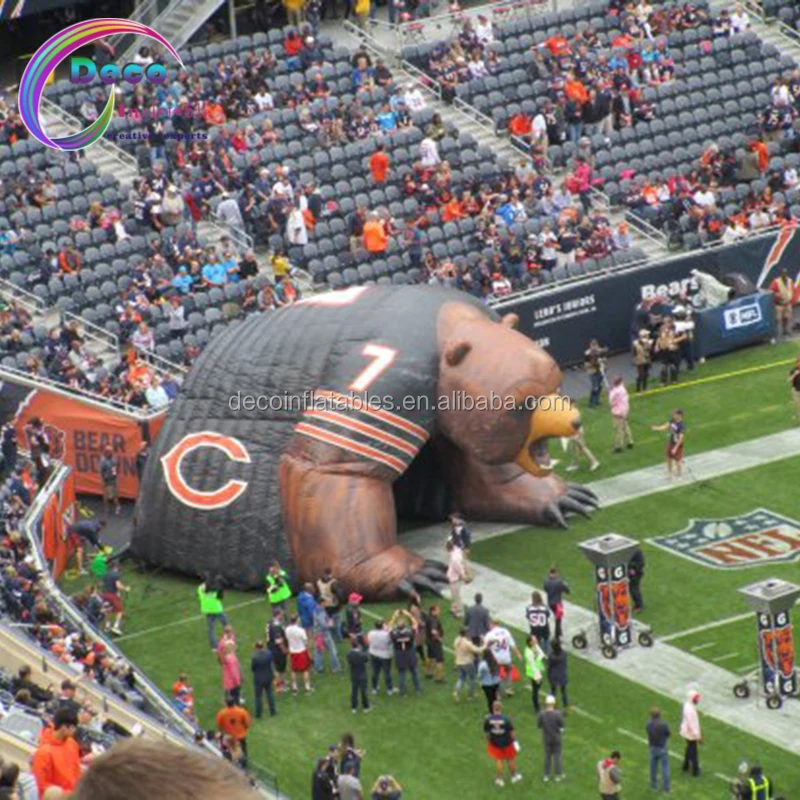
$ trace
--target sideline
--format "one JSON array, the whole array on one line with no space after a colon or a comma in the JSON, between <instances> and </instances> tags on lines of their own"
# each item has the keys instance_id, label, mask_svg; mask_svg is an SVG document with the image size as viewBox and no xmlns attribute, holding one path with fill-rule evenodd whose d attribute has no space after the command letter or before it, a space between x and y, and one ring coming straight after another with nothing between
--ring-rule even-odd
<instances>
[{"instance_id":1,"label":"sideline","mask_svg":"<svg viewBox=\"0 0 800 800\"><path fill-rule=\"evenodd\" d=\"M203 614L193 615L173 622L129 634L113 637L113 641L117 642L126 641L138 638L198 621L205 619ZM259 603L266 604L266 599L262 596L230 606L224 609L226 613L250 606Z\"/></svg>"},{"instance_id":2,"label":"sideline","mask_svg":"<svg viewBox=\"0 0 800 800\"><path fill-rule=\"evenodd\" d=\"M699 378L681 383L677 383L644 391L634 396L644 397L689 387L711 383L722 380L763 371L781 366L788 366L796 363L796 359L793 358L782 361L772 362L765 364L710 376L703 378Z\"/></svg>"},{"instance_id":3,"label":"sideline","mask_svg":"<svg viewBox=\"0 0 800 800\"><path fill-rule=\"evenodd\" d=\"M753 616L754 612L747 612L694 627L681 631L658 637L663 642L668 642L697 633L701 633L710 630L745 620L750 620ZM692 651L708 645L708 643L697 648L692 648Z\"/></svg>"}]
</instances>

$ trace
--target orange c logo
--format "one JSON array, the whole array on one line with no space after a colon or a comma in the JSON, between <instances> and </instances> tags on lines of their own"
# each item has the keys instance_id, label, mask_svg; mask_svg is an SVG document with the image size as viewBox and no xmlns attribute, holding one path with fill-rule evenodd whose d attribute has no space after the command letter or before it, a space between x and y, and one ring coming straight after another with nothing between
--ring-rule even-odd
<instances>
[{"instance_id":1,"label":"orange c logo","mask_svg":"<svg viewBox=\"0 0 800 800\"><path fill-rule=\"evenodd\" d=\"M183 503L194 508L209 511L225 507L236 500L247 488L248 482L231 479L218 489L213 491L202 491L194 489L186 482L181 471L181 465L184 458L198 448L211 447L222 450L229 459L241 463L250 463L251 459L244 445L234 438L207 431L187 435L170 450L161 460L167 485L172 494Z\"/></svg>"}]
</instances>

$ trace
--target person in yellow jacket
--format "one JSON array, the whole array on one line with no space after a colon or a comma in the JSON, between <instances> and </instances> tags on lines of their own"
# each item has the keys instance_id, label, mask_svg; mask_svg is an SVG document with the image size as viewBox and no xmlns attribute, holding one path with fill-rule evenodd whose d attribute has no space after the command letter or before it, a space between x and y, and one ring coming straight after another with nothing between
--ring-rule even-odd
<instances>
[{"instance_id":1,"label":"person in yellow jacket","mask_svg":"<svg viewBox=\"0 0 800 800\"><path fill-rule=\"evenodd\" d=\"M356 23L361 30L366 30L371 7L371 0L355 0L354 7L354 11L356 18Z\"/></svg>"},{"instance_id":2,"label":"person in yellow jacket","mask_svg":"<svg viewBox=\"0 0 800 800\"><path fill-rule=\"evenodd\" d=\"M267 596L273 610L278 609L285 611L286 602L292 597L292 592L286 571L282 569L277 560L273 562L265 579Z\"/></svg>"},{"instance_id":3,"label":"person in yellow jacket","mask_svg":"<svg viewBox=\"0 0 800 800\"><path fill-rule=\"evenodd\" d=\"M198 587L197 591L201 612L206 618L208 629L208 636L212 651L216 653L217 641L215 630L217 622L221 622L224 628L229 622L224 611L223 600L223 591L219 582L207 575Z\"/></svg>"},{"instance_id":4,"label":"person in yellow jacket","mask_svg":"<svg viewBox=\"0 0 800 800\"><path fill-rule=\"evenodd\" d=\"M299 27L303 20L304 0L283 0L284 7L286 11L288 24L291 26Z\"/></svg>"}]
</instances>

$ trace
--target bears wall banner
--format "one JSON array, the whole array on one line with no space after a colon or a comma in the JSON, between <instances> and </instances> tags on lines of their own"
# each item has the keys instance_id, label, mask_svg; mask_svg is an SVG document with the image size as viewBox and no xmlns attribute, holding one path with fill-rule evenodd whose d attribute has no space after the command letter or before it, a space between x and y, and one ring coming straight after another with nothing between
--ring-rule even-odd
<instances>
[{"instance_id":1,"label":"bears wall banner","mask_svg":"<svg viewBox=\"0 0 800 800\"><path fill-rule=\"evenodd\" d=\"M765 613L758 613L759 648L763 686L766 693L775 693L783 696L796 695L798 687L797 670L795 664L795 652L793 640L793 629L791 624L789 611L781 611L772 615Z\"/></svg>"},{"instance_id":2,"label":"bears wall banner","mask_svg":"<svg viewBox=\"0 0 800 800\"><path fill-rule=\"evenodd\" d=\"M582 362L589 341L597 336L613 353L630 350L635 308L643 301L661 295L674 295L693 286L692 269L708 273L719 279L731 273L740 273L761 289L768 290L783 267L795 281L800 277L800 234L796 227L789 226L780 232L733 245L695 252L663 262L574 283L560 288L544 289L516 299L510 299L492 306L499 314L516 313L520 318L519 330L537 341L562 367ZM740 316L734 322L753 321L753 316ZM715 338L719 339L722 333L715 331Z\"/></svg>"},{"instance_id":3,"label":"bears wall banner","mask_svg":"<svg viewBox=\"0 0 800 800\"><path fill-rule=\"evenodd\" d=\"M40 417L50 440L50 457L73 468L75 489L78 493L101 494L103 490L100 472L100 462L106 447L111 449L116 462L119 496L134 500L138 493L138 478L136 466L136 457L145 434L142 421L133 416L83 399L79 396L43 388L35 388L9 380L1 380L0 385L0 421L3 423L14 420L19 449L29 449L24 426L34 417ZM158 426L152 418L149 422L157 432Z\"/></svg>"},{"instance_id":4,"label":"bears wall banner","mask_svg":"<svg viewBox=\"0 0 800 800\"><path fill-rule=\"evenodd\" d=\"M631 645L631 603L627 565L621 564L614 567L610 574L605 566L596 566L596 598L599 617L601 636L603 644L613 644L619 646Z\"/></svg>"}]
</instances>

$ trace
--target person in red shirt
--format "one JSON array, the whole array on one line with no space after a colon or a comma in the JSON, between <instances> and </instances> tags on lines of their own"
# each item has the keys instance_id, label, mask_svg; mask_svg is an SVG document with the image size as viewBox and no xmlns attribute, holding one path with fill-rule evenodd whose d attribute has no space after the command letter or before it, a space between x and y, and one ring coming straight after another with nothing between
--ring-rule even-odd
<instances>
[{"instance_id":1,"label":"person in red shirt","mask_svg":"<svg viewBox=\"0 0 800 800\"><path fill-rule=\"evenodd\" d=\"M77 712L68 708L61 708L54 714L52 734L37 749L33 757L32 768L41 799L49 788L56 787L68 793L73 791L79 782L81 775L80 748L74 737L78 723Z\"/></svg>"},{"instance_id":2,"label":"person in red shirt","mask_svg":"<svg viewBox=\"0 0 800 800\"><path fill-rule=\"evenodd\" d=\"M388 156L385 152L384 143L377 143L376 152L370 157L370 170L375 183L384 183L386 180L390 165L390 160Z\"/></svg>"},{"instance_id":3,"label":"person in red shirt","mask_svg":"<svg viewBox=\"0 0 800 800\"><path fill-rule=\"evenodd\" d=\"M247 755L247 746L246 737L252 722L250 715L247 711L238 705L232 697L226 701L226 707L218 712L216 716L216 722L219 730L237 741L241 747L243 757L242 765L246 767Z\"/></svg>"}]
</instances>

